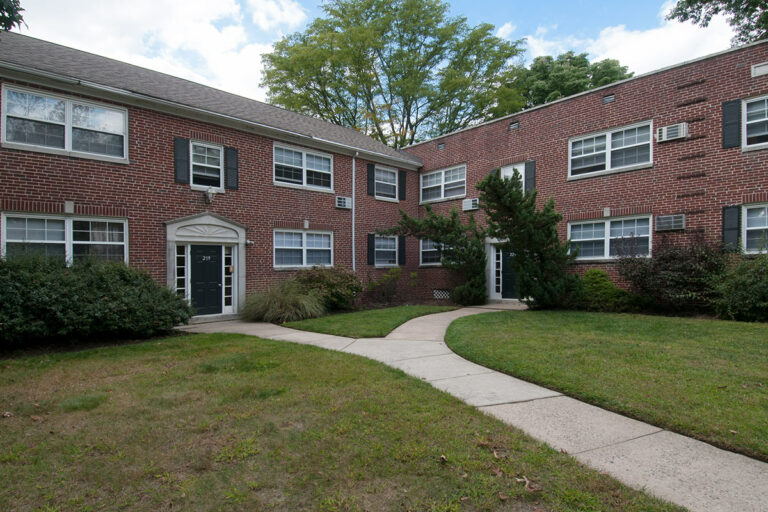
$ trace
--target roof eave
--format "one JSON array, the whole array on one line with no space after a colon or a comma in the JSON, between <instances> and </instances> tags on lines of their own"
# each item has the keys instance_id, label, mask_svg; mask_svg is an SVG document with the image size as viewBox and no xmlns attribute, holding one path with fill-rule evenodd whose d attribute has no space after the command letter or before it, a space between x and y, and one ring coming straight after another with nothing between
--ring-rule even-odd
<instances>
[{"instance_id":1,"label":"roof eave","mask_svg":"<svg viewBox=\"0 0 768 512\"><path fill-rule=\"evenodd\" d=\"M10 78L30 81L30 76L35 83L67 89L73 92L88 92L97 91L99 96L109 99L117 99L136 106L149 106L168 113L199 119L203 117L212 122L238 129L243 129L260 134L315 148L363 158L412 170L418 170L421 166L420 162L396 157L357 147L292 131L269 125L156 97L128 90L70 77L0 60L0 70L9 70L11 74L3 73Z\"/></svg>"}]
</instances>

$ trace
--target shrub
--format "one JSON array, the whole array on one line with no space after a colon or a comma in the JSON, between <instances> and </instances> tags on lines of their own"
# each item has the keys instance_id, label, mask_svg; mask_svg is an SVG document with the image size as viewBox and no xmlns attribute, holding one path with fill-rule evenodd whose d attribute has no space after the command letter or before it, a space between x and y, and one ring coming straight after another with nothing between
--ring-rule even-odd
<instances>
[{"instance_id":1,"label":"shrub","mask_svg":"<svg viewBox=\"0 0 768 512\"><path fill-rule=\"evenodd\" d=\"M322 295L316 290L308 290L295 279L288 279L277 284L262 292L256 292L247 298L241 314L244 319L251 321L263 321L275 323L280 323L322 316L325 312Z\"/></svg>"},{"instance_id":2,"label":"shrub","mask_svg":"<svg viewBox=\"0 0 768 512\"><path fill-rule=\"evenodd\" d=\"M716 293L712 302L717 315L722 318L749 321L768 321L768 254L755 257L734 256L715 288Z\"/></svg>"},{"instance_id":3,"label":"shrub","mask_svg":"<svg viewBox=\"0 0 768 512\"><path fill-rule=\"evenodd\" d=\"M619 288L612 282L606 271L599 269L589 269L582 278L582 291L578 294L578 298L574 300L574 307L591 311L614 312L626 312L634 309L632 297L627 291Z\"/></svg>"},{"instance_id":4,"label":"shrub","mask_svg":"<svg viewBox=\"0 0 768 512\"><path fill-rule=\"evenodd\" d=\"M316 290L322 298L326 309L330 311L342 309L350 309L354 301L356 294L362 290L362 285L359 279L353 272L342 267L312 267L311 269L300 271L295 279L308 290Z\"/></svg>"},{"instance_id":5,"label":"shrub","mask_svg":"<svg viewBox=\"0 0 768 512\"><path fill-rule=\"evenodd\" d=\"M371 278L367 284L367 288L369 295L374 302L384 302L391 305L394 301L398 290L397 284L402 273L402 267L394 267L385 272L378 280Z\"/></svg>"},{"instance_id":6,"label":"shrub","mask_svg":"<svg viewBox=\"0 0 768 512\"><path fill-rule=\"evenodd\" d=\"M33 341L56 342L64 340L75 341L91 338L145 338L170 331L174 326L188 321L192 311L186 301L167 288L157 283L144 271L132 268L120 263L104 263L88 261L68 267L63 261L35 256L19 256L0 263L0 338L3 348L18 348Z\"/></svg>"},{"instance_id":7,"label":"shrub","mask_svg":"<svg viewBox=\"0 0 768 512\"><path fill-rule=\"evenodd\" d=\"M466 306L485 304L487 298L486 283L485 278L472 277L465 283L456 287L451 293L451 298L455 303Z\"/></svg>"},{"instance_id":8,"label":"shrub","mask_svg":"<svg viewBox=\"0 0 768 512\"><path fill-rule=\"evenodd\" d=\"M710 312L715 292L715 284L725 268L726 259L722 249L700 240L684 245L672 245L663 240L654 248L652 257L624 257L619 259L618 268L620 275L628 281L633 292L645 298L653 308L664 312L679 313Z\"/></svg>"}]
</instances>

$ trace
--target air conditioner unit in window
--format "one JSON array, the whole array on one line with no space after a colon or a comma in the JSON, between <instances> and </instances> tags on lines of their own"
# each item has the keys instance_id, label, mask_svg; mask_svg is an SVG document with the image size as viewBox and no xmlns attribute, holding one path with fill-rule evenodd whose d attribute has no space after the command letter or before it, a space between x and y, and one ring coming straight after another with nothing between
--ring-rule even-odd
<instances>
[{"instance_id":1,"label":"air conditioner unit in window","mask_svg":"<svg viewBox=\"0 0 768 512\"><path fill-rule=\"evenodd\" d=\"M688 137L688 124L684 122L676 124L657 128L656 136L657 142L663 142Z\"/></svg>"},{"instance_id":2,"label":"air conditioner unit in window","mask_svg":"<svg viewBox=\"0 0 768 512\"><path fill-rule=\"evenodd\" d=\"M676 214L674 215L665 215L656 217L655 229L657 232L683 230L685 229L685 214Z\"/></svg>"},{"instance_id":3,"label":"air conditioner unit in window","mask_svg":"<svg viewBox=\"0 0 768 512\"><path fill-rule=\"evenodd\" d=\"M471 198L469 199L464 199L462 203L463 212L464 211L477 210L479 207L479 199L477 198Z\"/></svg>"},{"instance_id":4,"label":"air conditioner unit in window","mask_svg":"<svg viewBox=\"0 0 768 512\"><path fill-rule=\"evenodd\" d=\"M351 197L336 196L336 207L342 209L351 209L352 207L352 201Z\"/></svg>"}]
</instances>

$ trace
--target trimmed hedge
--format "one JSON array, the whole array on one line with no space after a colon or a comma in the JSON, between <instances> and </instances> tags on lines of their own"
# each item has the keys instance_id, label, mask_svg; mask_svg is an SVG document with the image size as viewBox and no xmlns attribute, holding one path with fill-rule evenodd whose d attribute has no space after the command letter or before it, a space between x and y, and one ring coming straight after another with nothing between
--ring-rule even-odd
<instances>
[{"instance_id":1,"label":"trimmed hedge","mask_svg":"<svg viewBox=\"0 0 768 512\"><path fill-rule=\"evenodd\" d=\"M168 332L176 325L187 322L193 312L185 300L155 281L144 271L132 268L120 263L104 263L88 261L68 267L63 261L34 256L21 256L0 261L0 347L4 349L17 349L36 342L76 341L97 338L144 338Z\"/></svg>"},{"instance_id":2,"label":"trimmed hedge","mask_svg":"<svg viewBox=\"0 0 768 512\"><path fill-rule=\"evenodd\" d=\"M589 269L582 278L582 289L574 299L574 308L590 311L613 312L628 312L636 309L632 295L627 291L617 287L611 280L606 271L601 269Z\"/></svg>"}]
</instances>

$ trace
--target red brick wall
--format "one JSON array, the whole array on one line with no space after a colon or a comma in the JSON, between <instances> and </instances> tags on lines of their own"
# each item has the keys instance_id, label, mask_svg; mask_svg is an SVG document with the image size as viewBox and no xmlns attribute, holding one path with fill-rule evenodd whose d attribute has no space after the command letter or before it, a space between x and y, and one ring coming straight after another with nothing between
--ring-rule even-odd
<instances>
[{"instance_id":1,"label":"red brick wall","mask_svg":"<svg viewBox=\"0 0 768 512\"><path fill-rule=\"evenodd\" d=\"M467 165L468 197L479 196L473 186L493 169L503 165L528 160L536 160L536 183L539 205L552 196L557 210L565 216L559 227L561 238L567 238L567 221L602 217L604 208L611 208L613 216L641 213L664 214L686 213L686 232L671 237L689 237L702 233L706 239L715 242L722 238L721 218L723 206L768 200L768 150L744 152L739 148L722 149L722 102L768 94L768 76L751 77L750 66L768 61L768 44L760 44L644 77L411 147L408 151L424 160L423 172L463 163ZM690 138L653 145L653 167L568 181L568 147L570 138L652 119L655 128L685 121L689 122ZM601 266L615 277L615 263L602 263L598 265L577 264L573 269L582 272L591 266ZM445 212L452 207L461 208L460 199L434 205L436 211ZM615 94L615 102L603 104L602 98L608 94ZM519 122L519 129L507 130L512 120ZM438 150L438 143L446 144L444 149Z\"/></svg>"},{"instance_id":2,"label":"red brick wall","mask_svg":"<svg viewBox=\"0 0 768 512\"><path fill-rule=\"evenodd\" d=\"M273 140L265 137L136 107L126 107L128 111L130 164L109 163L88 159L46 154L27 150L0 149L0 212L19 211L38 213L63 213L64 201L75 201L76 214L128 218L130 265L148 270L159 282L166 283L166 221L207 211L218 214L247 226L247 238L256 242L246 247L247 294L295 273L273 268L273 228L278 227L302 228L306 219L310 228L334 231L334 264L351 268L351 233L352 211L335 208L335 196L352 196L352 157L333 153L334 194L273 185ZM189 184L174 183L173 137L202 140L237 148L239 152L239 188L215 195L212 204L205 203L203 192L191 189ZM376 229L392 227L399 217L398 208L408 209L413 214L418 206L412 202L398 204L377 201L366 195L366 161L357 159L357 267L361 277L378 275L382 272L366 266L366 233ZM408 240L409 266L418 258L413 240ZM416 183L415 172L409 171L408 180Z\"/></svg>"}]
</instances>

